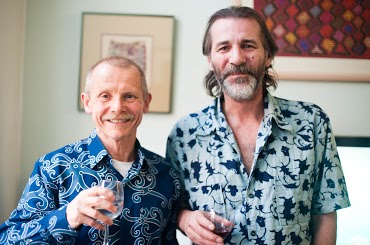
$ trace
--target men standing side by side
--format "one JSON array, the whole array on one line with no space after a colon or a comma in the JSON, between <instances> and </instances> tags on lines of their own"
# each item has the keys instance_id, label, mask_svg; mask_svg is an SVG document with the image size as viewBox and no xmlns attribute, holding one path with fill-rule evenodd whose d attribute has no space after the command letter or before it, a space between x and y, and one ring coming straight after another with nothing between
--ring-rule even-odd
<instances>
[{"instance_id":1,"label":"men standing side by side","mask_svg":"<svg viewBox=\"0 0 370 245\"><path fill-rule=\"evenodd\" d=\"M208 94L216 98L212 104L202 110L184 117L176 123L168 138L166 156L182 171L182 184L185 190L178 219L178 227L195 243L201 245L224 244L336 244L336 210L350 206L345 180L329 118L319 106L310 103L287 100L272 96L269 90L276 89L277 83L272 72L273 59L278 49L262 17L254 10L248 7L231 7L220 10L213 14L209 20L203 42L203 54L207 56L210 70L204 80ZM207 219L203 210L216 207L236 209L235 225L231 233L225 240L212 232L214 225Z\"/></svg>"},{"instance_id":2,"label":"men standing side by side","mask_svg":"<svg viewBox=\"0 0 370 245\"><path fill-rule=\"evenodd\" d=\"M91 114L96 127L89 137L46 154L37 161L16 209L12 212L8 220L0 225L0 244L102 244L105 224L111 225L109 235L110 244L169 244L177 244L176 235L176 209L180 192L180 184L177 171L162 157L142 147L136 137L137 129L141 122L144 113L148 112L151 98L143 71L139 66L129 59L121 57L110 57L101 60L92 67L87 76L85 90L81 95L86 113ZM102 180L112 180L124 182L124 207L121 214L114 221L99 211L100 208L113 212L117 210L113 204L114 198L112 191L98 186Z\"/></svg>"}]
</instances>

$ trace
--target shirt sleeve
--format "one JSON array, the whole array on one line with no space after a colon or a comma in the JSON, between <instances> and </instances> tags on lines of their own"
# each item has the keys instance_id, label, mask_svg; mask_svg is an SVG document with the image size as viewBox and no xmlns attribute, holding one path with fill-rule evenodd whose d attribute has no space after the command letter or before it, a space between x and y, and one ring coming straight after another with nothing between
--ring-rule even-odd
<instances>
[{"instance_id":1,"label":"shirt sleeve","mask_svg":"<svg viewBox=\"0 0 370 245\"><path fill-rule=\"evenodd\" d=\"M177 239L176 236L176 232L177 224L176 226L177 212L176 207L178 205L175 205L174 207L173 205L173 210L171 213L171 217L161 236L162 238L162 244L165 245L178 245Z\"/></svg>"},{"instance_id":2,"label":"shirt sleeve","mask_svg":"<svg viewBox=\"0 0 370 245\"><path fill-rule=\"evenodd\" d=\"M66 217L66 205L60 205L58 201L58 186L47 180L45 176L42 175L38 161L35 166L18 204L16 208L11 214L8 220L3 223L0 227L0 244L27 244L35 242L44 242L48 244L53 244L57 241L67 241L78 235L77 234L76 230L69 227Z\"/></svg>"},{"instance_id":3,"label":"shirt sleeve","mask_svg":"<svg viewBox=\"0 0 370 245\"><path fill-rule=\"evenodd\" d=\"M189 198L189 196L185 189L185 177L183 169L181 168L181 164L184 159L182 159L182 155L184 154L181 145L183 145L182 140L181 138L176 136L176 131L180 130L176 124L168 137L167 141L166 154L166 158L174 167L178 172L179 173L180 183L181 193L178 210L180 211L185 209L190 210L190 206L188 202Z\"/></svg>"},{"instance_id":4,"label":"shirt sleeve","mask_svg":"<svg viewBox=\"0 0 370 245\"><path fill-rule=\"evenodd\" d=\"M318 132L316 147L316 158L317 170L315 178L314 193L312 206L313 214L323 214L335 211L344 208L349 207L350 203L346 183L337 148L331 125L329 119L327 118Z\"/></svg>"}]
</instances>

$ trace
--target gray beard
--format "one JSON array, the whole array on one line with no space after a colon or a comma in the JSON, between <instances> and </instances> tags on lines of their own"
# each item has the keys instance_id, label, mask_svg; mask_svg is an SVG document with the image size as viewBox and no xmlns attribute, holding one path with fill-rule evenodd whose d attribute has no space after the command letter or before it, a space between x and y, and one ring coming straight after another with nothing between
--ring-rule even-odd
<instances>
[{"instance_id":1,"label":"gray beard","mask_svg":"<svg viewBox=\"0 0 370 245\"><path fill-rule=\"evenodd\" d=\"M237 78L236 82L234 83L230 82L227 78L221 82L221 86L224 93L226 93L229 97L238 102L245 101L249 101L255 98L257 91L261 84L261 81L257 80L254 76L249 75L248 78Z\"/></svg>"}]
</instances>

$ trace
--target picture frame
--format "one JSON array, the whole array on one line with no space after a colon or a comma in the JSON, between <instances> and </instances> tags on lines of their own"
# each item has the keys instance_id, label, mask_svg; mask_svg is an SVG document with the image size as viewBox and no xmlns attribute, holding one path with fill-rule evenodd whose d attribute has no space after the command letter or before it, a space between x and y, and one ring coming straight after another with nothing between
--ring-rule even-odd
<instances>
[{"instance_id":1,"label":"picture frame","mask_svg":"<svg viewBox=\"0 0 370 245\"><path fill-rule=\"evenodd\" d=\"M351 82L370 82L370 59L350 59L338 58L308 57L290 57L276 56L274 59L273 67L278 76L279 80L311 81L328 81Z\"/></svg>"},{"instance_id":2,"label":"picture frame","mask_svg":"<svg viewBox=\"0 0 370 245\"><path fill-rule=\"evenodd\" d=\"M253 8L262 15L266 21L266 25L279 49L273 66L280 80L311 81L370 82L370 61L369 30L366 25L369 19L365 3L344 0L336 1L283 1L279 2L266 0L253 0Z\"/></svg>"},{"instance_id":3,"label":"picture frame","mask_svg":"<svg viewBox=\"0 0 370 245\"><path fill-rule=\"evenodd\" d=\"M96 13L84 12L82 16L81 48L80 63L79 86L79 95L84 89L86 76L91 66L102 58L113 56L124 56L133 60L142 68L146 76L149 91L152 95L152 100L149 108L149 112L158 113L171 113L171 107L173 48L174 16L141 15ZM78 110L83 110L83 104L79 97Z\"/></svg>"}]
</instances>

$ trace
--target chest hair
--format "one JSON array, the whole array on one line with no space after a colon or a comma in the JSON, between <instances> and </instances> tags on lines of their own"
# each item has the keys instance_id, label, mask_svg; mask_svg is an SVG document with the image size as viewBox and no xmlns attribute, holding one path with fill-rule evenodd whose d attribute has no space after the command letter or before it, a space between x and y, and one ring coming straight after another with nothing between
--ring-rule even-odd
<instances>
[{"instance_id":1,"label":"chest hair","mask_svg":"<svg viewBox=\"0 0 370 245\"><path fill-rule=\"evenodd\" d=\"M243 163L244 167L245 167L248 174L250 173L252 166L254 158L254 155L256 143L256 139L258 131L259 125L243 125L241 126L236 128L235 131L233 128L235 138L239 148Z\"/></svg>"}]
</instances>

